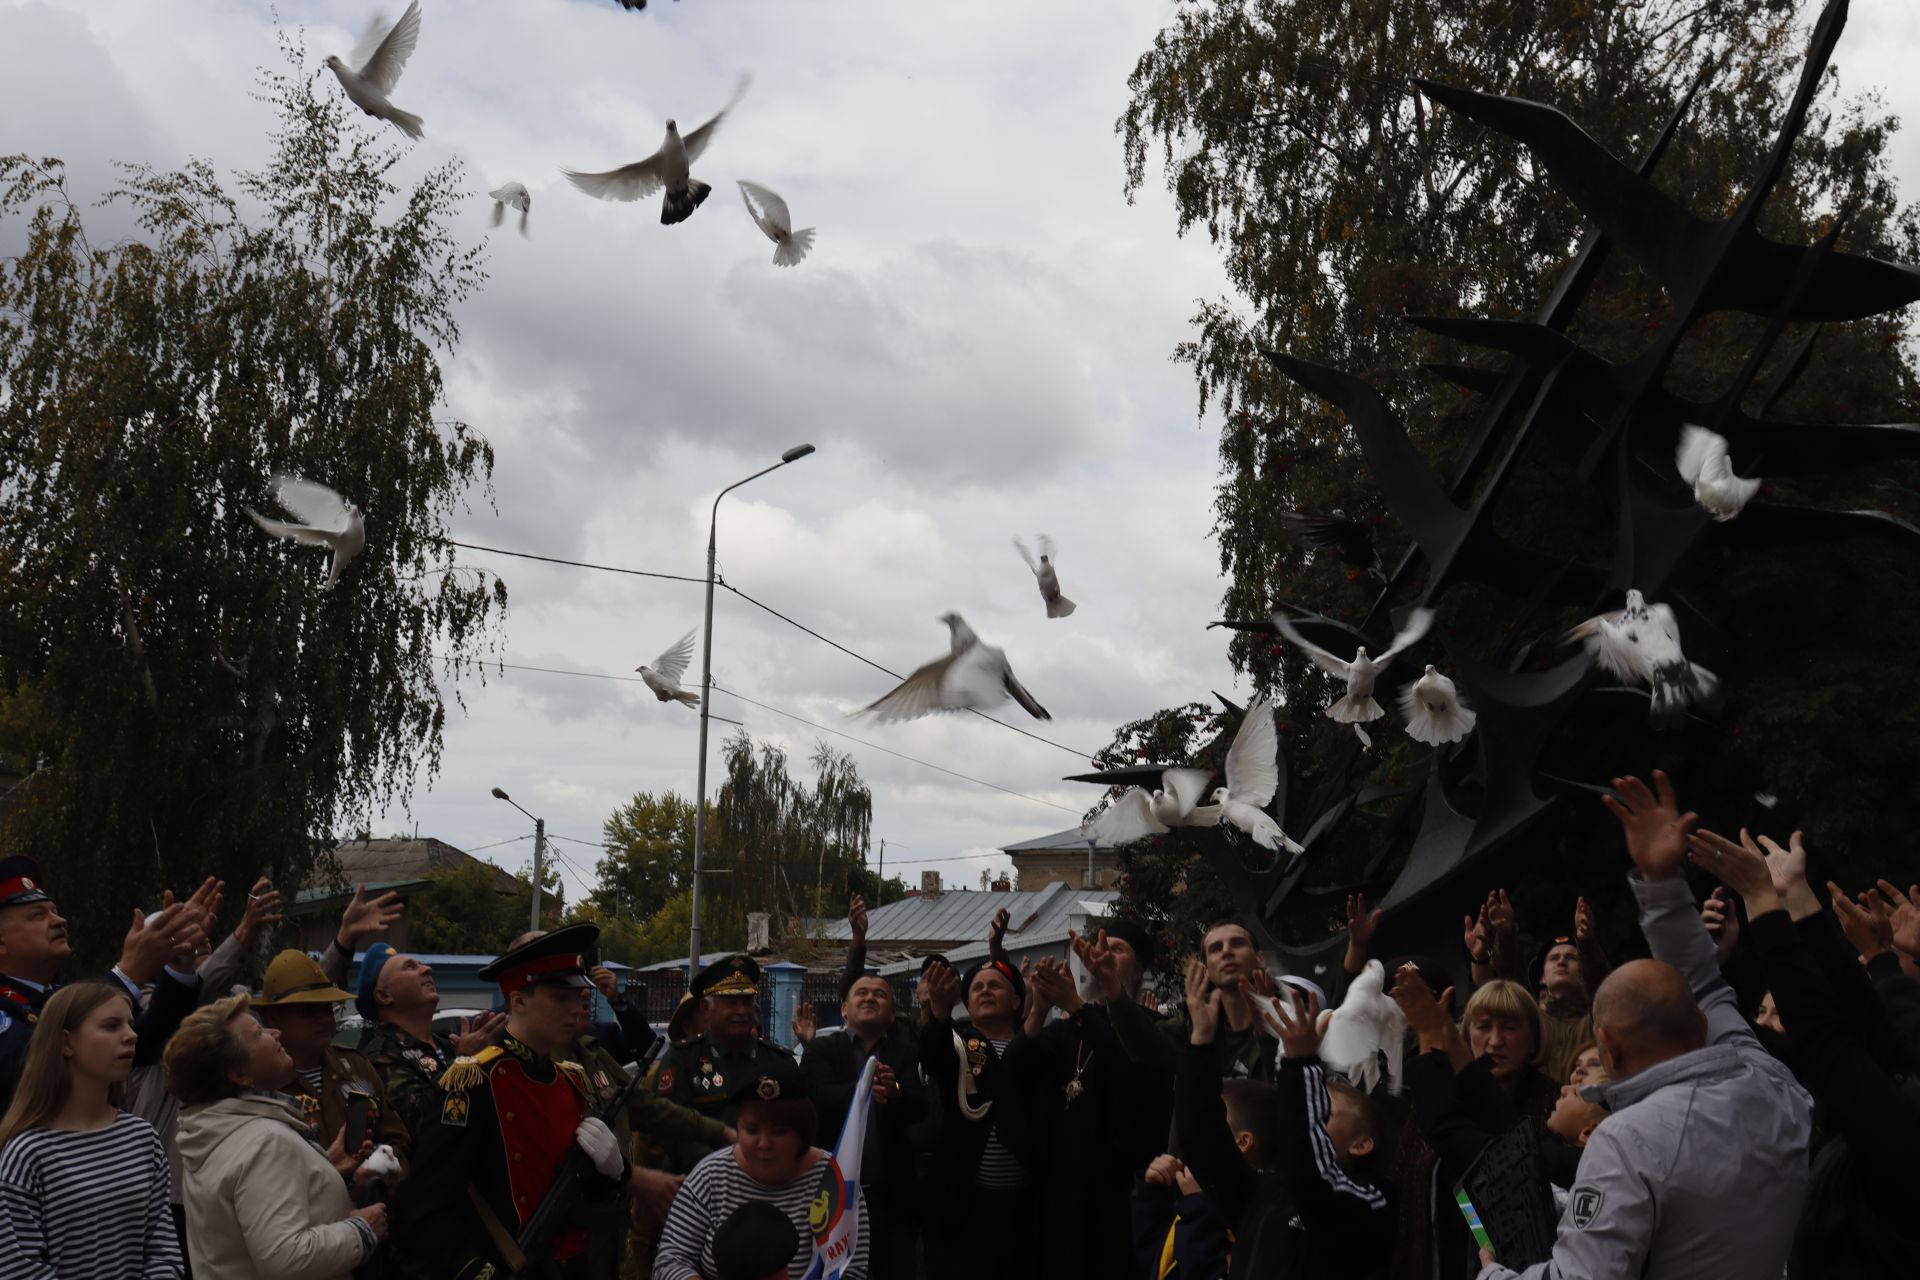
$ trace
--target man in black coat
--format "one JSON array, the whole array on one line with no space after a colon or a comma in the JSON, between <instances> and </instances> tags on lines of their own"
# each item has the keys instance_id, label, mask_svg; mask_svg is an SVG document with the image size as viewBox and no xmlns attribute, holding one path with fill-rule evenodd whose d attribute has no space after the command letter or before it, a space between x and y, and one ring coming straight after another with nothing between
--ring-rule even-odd
<instances>
[{"instance_id":1,"label":"man in black coat","mask_svg":"<svg viewBox=\"0 0 1920 1280\"><path fill-rule=\"evenodd\" d=\"M861 1162L862 1196L869 1222L869 1274L879 1280L914 1277L918 1230L917 1193L909 1127L925 1117L929 1104L920 1076L917 1037L908 1025L897 1022L893 987L883 979L871 975L855 978L842 1003L844 1031L821 1032L810 1043L801 1063L813 1090L823 1145L831 1146L857 1100L853 1094L868 1059L876 1060L871 1107Z\"/></svg>"}]
</instances>

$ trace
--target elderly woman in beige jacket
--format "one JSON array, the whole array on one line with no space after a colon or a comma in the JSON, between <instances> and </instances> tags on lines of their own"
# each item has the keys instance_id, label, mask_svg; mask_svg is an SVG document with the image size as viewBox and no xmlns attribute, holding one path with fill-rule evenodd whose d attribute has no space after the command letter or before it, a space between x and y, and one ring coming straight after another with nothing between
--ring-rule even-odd
<instances>
[{"instance_id":1,"label":"elderly woman in beige jacket","mask_svg":"<svg viewBox=\"0 0 1920 1280\"><path fill-rule=\"evenodd\" d=\"M205 1006L186 1018L164 1055L170 1087L182 1104L178 1141L183 1163L188 1248L195 1280L347 1280L387 1234L384 1205L354 1210L345 1175L358 1161L320 1148L310 1137L301 1107L277 1090L292 1081L295 1068L276 1037L250 1015L248 997L240 995Z\"/></svg>"}]
</instances>

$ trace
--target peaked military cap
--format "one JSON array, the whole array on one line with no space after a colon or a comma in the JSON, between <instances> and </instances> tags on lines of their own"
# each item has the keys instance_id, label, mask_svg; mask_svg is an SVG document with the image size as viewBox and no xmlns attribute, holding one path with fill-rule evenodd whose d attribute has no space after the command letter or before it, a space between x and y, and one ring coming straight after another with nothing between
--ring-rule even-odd
<instances>
[{"instance_id":1,"label":"peaked military cap","mask_svg":"<svg viewBox=\"0 0 1920 1280\"><path fill-rule=\"evenodd\" d=\"M39 866L34 859L23 855L0 859L0 907L22 905L51 899L51 895L45 891Z\"/></svg>"},{"instance_id":2,"label":"peaked military cap","mask_svg":"<svg viewBox=\"0 0 1920 1280\"><path fill-rule=\"evenodd\" d=\"M585 989L593 986L588 976L588 953L597 944L598 928L589 922L567 926L539 936L503 954L479 971L477 976L483 981L497 984L504 995L533 986L556 986Z\"/></svg>"},{"instance_id":3,"label":"peaked military cap","mask_svg":"<svg viewBox=\"0 0 1920 1280\"><path fill-rule=\"evenodd\" d=\"M690 989L694 997L758 995L761 972L757 963L750 956L734 953L703 967L691 982Z\"/></svg>"}]
</instances>

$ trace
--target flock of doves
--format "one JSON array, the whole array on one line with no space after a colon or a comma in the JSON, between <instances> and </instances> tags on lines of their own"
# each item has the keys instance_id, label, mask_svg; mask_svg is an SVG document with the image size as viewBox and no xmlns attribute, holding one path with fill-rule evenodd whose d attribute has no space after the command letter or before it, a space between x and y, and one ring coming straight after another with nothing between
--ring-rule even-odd
<instances>
[{"instance_id":1,"label":"flock of doves","mask_svg":"<svg viewBox=\"0 0 1920 1280\"><path fill-rule=\"evenodd\" d=\"M668 119L663 144L649 157L605 172L561 171L578 190L602 200L635 202L664 190L660 221L668 226L686 220L711 192L709 184L690 178L690 165L704 153L726 116L744 94L751 80L743 75L729 104L699 127L682 136L675 120ZM412 0L399 20L390 26L380 17L373 18L350 63L332 54L323 63L333 71L348 99L369 116L386 121L414 140L424 136L424 119L397 106L390 98L419 39L421 20L419 0ZM782 197L764 186L740 179L743 202L754 222L775 245L774 264L796 266L810 252L816 231L812 228L793 230L790 209ZM524 183L509 180L491 192L494 226L500 225L508 208L519 211L519 231L527 235L532 196Z\"/></svg>"}]
</instances>

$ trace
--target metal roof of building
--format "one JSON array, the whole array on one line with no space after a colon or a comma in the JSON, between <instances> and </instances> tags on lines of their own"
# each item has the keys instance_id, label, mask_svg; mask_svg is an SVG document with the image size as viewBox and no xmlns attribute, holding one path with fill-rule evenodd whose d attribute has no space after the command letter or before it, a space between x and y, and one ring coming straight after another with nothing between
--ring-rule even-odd
<instances>
[{"instance_id":1,"label":"metal roof of building","mask_svg":"<svg viewBox=\"0 0 1920 1280\"><path fill-rule=\"evenodd\" d=\"M1090 843L1089 837L1076 827L1002 847L1002 851L1008 853L1065 850L1085 851ZM1090 841L1096 850L1109 849L1115 846L1096 840Z\"/></svg>"},{"instance_id":2,"label":"metal roof of building","mask_svg":"<svg viewBox=\"0 0 1920 1280\"><path fill-rule=\"evenodd\" d=\"M935 895L914 896L871 910L866 938L870 947L915 943L963 945L984 940L996 911L1004 907L1011 917L1006 941L1010 951L1025 937L1064 933L1077 899L1107 905L1118 899L1118 891L1074 889L1059 881L1040 890L1007 892L951 890ZM818 935L826 941L850 942L850 927L844 919L835 921Z\"/></svg>"},{"instance_id":3,"label":"metal roof of building","mask_svg":"<svg viewBox=\"0 0 1920 1280\"><path fill-rule=\"evenodd\" d=\"M393 881L427 879L435 872L477 863L486 866L493 876L495 892L509 896L524 887L518 878L445 842L430 837L353 840L338 845L330 852L338 864L340 882L348 886L361 882ZM324 860L306 887L336 887L329 881Z\"/></svg>"}]
</instances>

